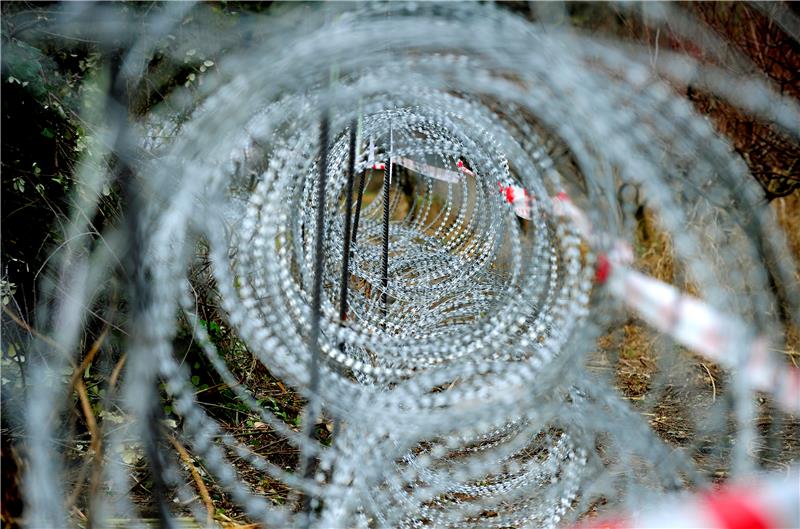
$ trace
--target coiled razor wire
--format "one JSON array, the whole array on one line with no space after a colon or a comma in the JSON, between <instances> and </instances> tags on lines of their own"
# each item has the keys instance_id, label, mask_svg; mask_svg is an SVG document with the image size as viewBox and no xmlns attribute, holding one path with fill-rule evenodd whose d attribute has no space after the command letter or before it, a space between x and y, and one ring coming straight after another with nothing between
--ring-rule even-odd
<instances>
[{"instance_id":1,"label":"coiled razor wire","mask_svg":"<svg viewBox=\"0 0 800 529\"><path fill-rule=\"evenodd\" d=\"M727 99L741 109L800 136L800 107L757 79L742 79L666 50L653 63L645 50L586 35L565 25L534 24L492 5L396 3L275 8L276 13L242 15L230 31L218 29L207 6L160 6L137 35L130 32L125 18L105 5L65 8L57 23L62 35L93 34L123 47L95 148L112 148L126 171L127 223L107 233L106 245L68 236L50 303L40 311L40 324L61 348L41 351L47 361L37 365L26 420L31 460L26 485L31 527L69 526L60 478L66 471L51 440L59 436L52 417L65 411L59 379L89 314L123 254L131 299L122 390L114 401L125 413L125 425L106 427L101 486L89 501L96 524L127 517L135 527L136 509L127 496L132 483L117 454L131 438L145 444L162 525L173 526L172 493L184 473L159 430L159 379L182 422L179 437L247 517L269 527L556 527L601 509L632 507L670 491L705 485L713 476L685 450L675 450L652 430L646 414L622 398L610 380L589 369L600 339L634 317L656 329L662 354L673 361L657 370L660 385L683 385L684 346L729 368L729 380L713 403L705 393L693 427L712 438L710 451L738 476L754 470L755 392L790 414L798 410L798 374L771 353L783 336L775 288L796 318L800 296L786 245L743 162L671 86L691 83ZM189 273L201 242L212 265L212 286L227 324L252 355L309 403L301 432L288 425L255 397L257 391L236 378L198 320ZM220 378L260 420L302 454L296 469L287 469L252 451L203 411L171 342L183 317ZM214 59L216 71L199 88L180 90L134 126L123 113L127 87L135 86L152 46L178 64L188 51ZM694 298L636 271L632 188L674 243L674 259L694 287ZM294 492L286 505L274 505L237 474L236 460ZM78 234L98 203L84 192L72 217L71 233ZM686 19L667 4L644 7L652 24ZM84 190L98 190L112 178L85 167L78 175ZM336 425L329 447L311 434L320 413ZM188 16L202 29L162 47ZM209 523L201 505L177 489L199 523Z\"/></svg>"}]
</instances>

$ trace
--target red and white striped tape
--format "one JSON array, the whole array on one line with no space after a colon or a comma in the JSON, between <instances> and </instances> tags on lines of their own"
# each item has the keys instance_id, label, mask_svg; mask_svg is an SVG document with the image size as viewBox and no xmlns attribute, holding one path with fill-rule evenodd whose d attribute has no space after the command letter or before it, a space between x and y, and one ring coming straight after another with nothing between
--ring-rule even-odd
<instances>
[{"instance_id":1,"label":"red and white striped tape","mask_svg":"<svg viewBox=\"0 0 800 529\"><path fill-rule=\"evenodd\" d=\"M611 294L622 301L656 329L670 336L677 342L711 360L731 368L739 367L739 361L732 353L743 346L747 355L743 367L748 381L753 388L772 394L779 406L788 411L796 413L800 412L800 370L791 366L781 366L769 356L769 339L763 336L752 336L747 332L748 326L736 317L723 313L701 300L683 293L673 286L629 268L633 260L633 253L629 244L621 240L614 240L610 252L598 254L595 278L599 284L605 284ZM560 193L553 199L554 213L570 220L577 230L587 241L597 243L588 218L571 201L566 194Z\"/></svg>"},{"instance_id":2,"label":"red and white striped tape","mask_svg":"<svg viewBox=\"0 0 800 529\"><path fill-rule=\"evenodd\" d=\"M575 529L639 529L662 528L753 529L783 529L800 527L800 467L794 467L785 475L770 474L754 481L725 486L710 492L699 493L687 498L683 496L670 499L649 508L645 507L639 514L614 518L602 518L578 525Z\"/></svg>"},{"instance_id":3,"label":"red and white striped tape","mask_svg":"<svg viewBox=\"0 0 800 529\"><path fill-rule=\"evenodd\" d=\"M604 275L609 292L634 310L653 327L671 336L675 341L713 361L734 369L740 364L733 352L743 347L747 355L743 367L748 381L753 388L773 394L777 404L789 412L800 412L800 370L791 366L781 366L770 357L768 338L761 336L751 337L747 331L748 326L737 318L721 313L703 301L683 293L673 286L640 273L607 259L605 266L609 269Z\"/></svg>"},{"instance_id":4,"label":"red and white striped tape","mask_svg":"<svg viewBox=\"0 0 800 529\"><path fill-rule=\"evenodd\" d=\"M610 293L622 301L656 329L671 336L675 341L713 361L731 368L739 367L739 362L732 353L742 346L748 355L743 364L747 378L753 388L773 394L779 406L791 412L800 412L800 370L790 366L780 366L769 356L769 340L762 336L751 337L747 333L748 326L737 318L720 312L700 299L684 294L673 286L629 268L633 261L633 250L624 240L613 239L607 252L598 254L596 263L595 276L597 283L606 285ZM599 237L593 232L591 223L583 211L574 204L563 190L550 199L554 214L568 220L582 238L595 246L599 246ZM458 172L436 167L403 157L394 157L392 161L428 177L452 183L458 182L461 174L475 176L474 172L466 168L460 159L457 164ZM530 219L534 197L524 187L509 183L498 182L499 192L519 217ZM370 141L369 161L376 170L384 166L374 162L374 143Z\"/></svg>"},{"instance_id":5,"label":"red and white striped tape","mask_svg":"<svg viewBox=\"0 0 800 529\"><path fill-rule=\"evenodd\" d=\"M429 165L424 163L418 162L406 157L397 156L392 158L392 162L399 165L426 176L432 178L450 183L456 183L460 181L461 173L454 171Z\"/></svg>"},{"instance_id":6,"label":"red and white striped tape","mask_svg":"<svg viewBox=\"0 0 800 529\"><path fill-rule=\"evenodd\" d=\"M451 170L434 166L405 157L401 156L391 156L391 163L402 166L430 178L451 183L456 183L460 181L462 173L474 176L473 172L466 168L460 159L457 165L458 171ZM370 144L367 161L367 166L377 170L383 170L385 167L385 163L376 161L374 142L370 139Z\"/></svg>"},{"instance_id":7,"label":"red and white striped tape","mask_svg":"<svg viewBox=\"0 0 800 529\"><path fill-rule=\"evenodd\" d=\"M791 366L781 366L769 356L769 341L766 337L749 335L747 325L734 316L722 313L700 299L684 294L675 287L652 277L640 273L628 267L633 261L633 250L624 240L613 239L608 251L597 256L595 279L600 284L605 284L611 294L622 301L656 329L670 336L677 342L711 360L731 368L739 367L739 361L732 353L743 346L745 351L744 368L747 379L753 388L772 394L780 407L791 412L800 412L800 370ZM589 219L570 199L566 193L561 192L551 199L554 213L568 220L583 239L597 246L599 237L594 233ZM520 217L529 218L533 197L523 188L516 185L498 183L500 192Z\"/></svg>"},{"instance_id":8,"label":"red and white striped tape","mask_svg":"<svg viewBox=\"0 0 800 529\"><path fill-rule=\"evenodd\" d=\"M370 138L368 152L367 165L373 169L378 170L382 170L385 168L385 164L381 162L376 162L375 150L375 146L373 138Z\"/></svg>"}]
</instances>

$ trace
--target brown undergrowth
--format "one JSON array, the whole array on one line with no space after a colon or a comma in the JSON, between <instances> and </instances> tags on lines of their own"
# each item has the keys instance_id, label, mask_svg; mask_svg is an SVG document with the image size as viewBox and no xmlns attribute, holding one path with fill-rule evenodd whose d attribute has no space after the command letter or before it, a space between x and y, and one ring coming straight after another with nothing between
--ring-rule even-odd
<instances>
[{"instance_id":1,"label":"brown undergrowth","mask_svg":"<svg viewBox=\"0 0 800 529\"><path fill-rule=\"evenodd\" d=\"M642 321L632 316L617 330L598 340L599 355L590 361L590 367L610 375L621 396L642 413L658 436L671 446L689 452L701 470L717 481L724 481L729 475L729 448L717 435L720 431L731 440L736 426L731 418L716 429L706 427L703 422L719 411L728 387L728 372L717 365L674 344L650 328ZM800 425L796 419L783 417L776 421L776 412L763 394L757 400L758 411L756 425L760 436L753 448L764 468L781 469L800 454ZM669 284L676 284L677 267L669 234L660 229L652 212L646 211L638 226L636 245L636 268ZM289 468L296 464L296 453L285 441L281 441L251 417L249 423L223 423L224 427L268 459ZM271 375L256 361L238 374L264 389L264 396L279 401L281 410L287 410L291 418L302 405L292 390ZM788 237L791 250L796 261L800 261L800 235L795 228L800 225L800 196L795 194L773 202L771 206ZM292 500L291 492L279 482L265 478L234 457L234 462L242 476L255 490L278 505ZM217 522L234 527L243 519L242 515L213 481L208 484L215 502ZM783 352L788 361L798 364L800 335L795 328L789 328L786 335L787 348ZM392 219L399 222L409 210L409 205L402 196ZM699 289L683 277L678 286L682 291L696 295ZM376 198L377 190L370 189L365 196L365 205ZM320 430L331 440L332 426L323 424ZM438 213L439 204L433 204L428 220Z\"/></svg>"},{"instance_id":2,"label":"brown undergrowth","mask_svg":"<svg viewBox=\"0 0 800 529\"><path fill-rule=\"evenodd\" d=\"M590 360L590 369L613 372L613 379L620 394L645 416L654 430L663 440L676 448L690 452L699 467L720 482L728 477L730 451L726 448L711 450L710 446L723 445L705 424L713 413L723 413L723 424L716 427L716 432L725 434L732 442L736 426L730 410L724 410L720 404L728 390L729 372L715 363L674 344L648 327L645 323L632 315L621 328L601 338L598 343L598 355ZM751 449L763 467L769 469L786 469L789 462L800 457L800 420L776 411L767 395L759 394L756 398L757 411L755 420L758 437ZM647 212L638 225L636 245L636 268L647 274L677 287L689 295L697 295L699 289L689 280L682 277L675 263L671 237L659 228L652 213ZM795 193L772 202L770 206L787 237L790 251L796 264L800 261L800 194ZM787 323L784 336L774 341L785 341L785 349L778 350L776 358L794 366L800 365L800 333L796 327Z\"/></svg>"},{"instance_id":3,"label":"brown undergrowth","mask_svg":"<svg viewBox=\"0 0 800 529\"><path fill-rule=\"evenodd\" d=\"M621 326L598 341L598 353L589 361L589 368L609 378L627 401L644 416L658 436L676 449L689 452L701 470L720 482L729 476L729 449L715 448L725 444L716 434L720 432L732 439L735 426L731 419L716 430L705 427L704 420L718 413L728 386L728 373L716 365L674 344L632 315ZM228 389L211 375L206 378L204 365L197 365L201 377L197 382L197 400L217 423L250 450L282 468L293 471L297 468L297 451L292 445L261 422L256 414L239 404ZM201 312L217 345L237 379L255 391L255 397L293 428L300 430L299 419L304 403L295 390L274 376L239 343L211 307ZM799 420L779 415L763 394L757 401L756 427L760 436L753 448L764 468L781 469L800 455L800 426ZM698 289L680 274L668 233L660 229L653 213L646 210L638 226L635 244L637 270L675 285L677 275L682 278L677 288L695 295ZM206 511L209 501L213 507L211 514L221 527L253 529L237 506L193 453L188 440L174 460L186 470L184 487L189 488ZM283 483L269 478L232 452L227 454L243 480L255 492L276 505L298 504L297 499ZM800 195L796 194L773 201L771 206L788 239L789 247L797 263L800 259ZM800 364L800 331L790 326L785 335L786 348L780 352L788 363ZM134 501L146 507L151 500L146 472L133 469L136 484L131 491ZM322 420L316 427L316 434L324 444L333 442L333 422ZM392 220L400 221L409 211L410 202L402 195ZM429 222L438 214L441 204L434 203L426 218ZM369 189L365 196L365 205L377 197L377 190ZM79 521L84 506L79 501L75 515ZM135 468L145 468L141 461Z\"/></svg>"}]
</instances>

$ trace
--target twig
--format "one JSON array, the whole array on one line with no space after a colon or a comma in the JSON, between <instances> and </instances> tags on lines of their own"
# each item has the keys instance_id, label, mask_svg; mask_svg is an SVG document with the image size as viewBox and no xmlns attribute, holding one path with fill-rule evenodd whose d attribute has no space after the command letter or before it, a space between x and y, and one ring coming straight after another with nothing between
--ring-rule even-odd
<instances>
[{"instance_id":1,"label":"twig","mask_svg":"<svg viewBox=\"0 0 800 529\"><path fill-rule=\"evenodd\" d=\"M76 367L73 373L70 385L76 385L81 378L83 373L91 363L99 350L108 332L109 328L107 325L101 334L94 342L81 363L78 367Z\"/></svg>"},{"instance_id":2,"label":"twig","mask_svg":"<svg viewBox=\"0 0 800 529\"><path fill-rule=\"evenodd\" d=\"M77 515L84 521L88 521L88 519L86 516L77 506L72 506L72 511Z\"/></svg>"},{"instance_id":3,"label":"twig","mask_svg":"<svg viewBox=\"0 0 800 529\"><path fill-rule=\"evenodd\" d=\"M112 372L111 377L109 381L109 389L113 389L126 362L127 354L128 353L124 353L120 359Z\"/></svg>"},{"instance_id":4,"label":"twig","mask_svg":"<svg viewBox=\"0 0 800 529\"><path fill-rule=\"evenodd\" d=\"M798 366L797 362L795 359L796 356L800 356L800 353L797 352L790 349L785 350L779 349L772 349L787 356L788 356L790 361L794 366L796 369Z\"/></svg>"},{"instance_id":5,"label":"twig","mask_svg":"<svg viewBox=\"0 0 800 529\"><path fill-rule=\"evenodd\" d=\"M99 463L102 459L102 438L93 412L89 401L87 389L82 377L82 375L91 363L99 351L102 344L109 331L108 324L94 342L79 366L75 368L70 383L70 387L74 386L78 394L82 409L90 435L91 440L90 447L96 462L95 468L99 467ZM76 501L82 489L87 467L84 466L81 470L76 486L69 498L67 505L72 506Z\"/></svg>"},{"instance_id":6,"label":"twig","mask_svg":"<svg viewBox=\"0 0 800 529\"><path fill-rule=\"evenodd\" d=\"M56 341L34 329L26 322L4 305L3 310L16 324L32 335L42 340L46 343L64 352L62 347Z\"/></svg>"},{"instance_id":7,"label":"twig","mask_svg":"<svg viewBox=\"0 0 800 529\"><path fill-rule=\"evenodd\" d=\"M98 455L101 442L97 423L88 398L88 394L83 380L79 378L75 383L76 390L78 394L82 409L91 438L90 448Z\"/></svg>"},{"instance_id":8,"label":"twig","mask_svg":"<svg viewBox=\"0 0 800 529\"><path fill-rule=\"evenodd\" d=\"M87 390L82 378L78 377L73 383L78 394L81 405L82 411L86 421L87 427L90 433L90 448L93 452L93 456L97 462L101 456L102 441L96 420L89 401ZM75 508L74 504L83 488L83 484L88 467L84 465L81 470L76 481L75 487L67 500L66 506Z\"/></svg>"},{"instance_id":9,"label":"twig","mask_svg":"<svg viewBox=\"0 0 800 529\"><path fill-rule=\"evenodd\" d=\"M456 384L459 380L460 377L456 377L451 383L446 390L447 391L451 390Z\"/></svg>"},{"instance_id":10,"label":"twig","mask_svg":"<svg viewBox=\"0 0 800 529\"><path fill-rule=\"evenodd\" d=\"M229 386L225 383L220 383L212 386L210 386L204 389L200 389L195 392L195 395L208 391L221 388L224 389L229 387L232 388L238 387L241 383L238 383L234 386Z\"/></svg>"},{"instance_id":11,"label":"twig","mask_svg":"<svg viewBox=\"0 0 800 529\"><path fill-rule=\"evenodd\" d=\"M213 523L215 510L209 493L202 479L189 454L183 445L174 437L170 435L169 439L178 452L181 459L188 467L198 489L200 495L206 507L208 518L207 522L209 526Z\"/></svg>"},{"instance_id":12,"label":"twig","mask_svg":"<svg viewBox=\"0 0 800 529\"><path fill-rule=\"evenodd\" d=\"M701 362L700 364L706 371L710 379L712 386L712 401L715 402L716 398L716 389L715 382L714 378L709 369L705 364Z\"/></svg>"}]
</instances>

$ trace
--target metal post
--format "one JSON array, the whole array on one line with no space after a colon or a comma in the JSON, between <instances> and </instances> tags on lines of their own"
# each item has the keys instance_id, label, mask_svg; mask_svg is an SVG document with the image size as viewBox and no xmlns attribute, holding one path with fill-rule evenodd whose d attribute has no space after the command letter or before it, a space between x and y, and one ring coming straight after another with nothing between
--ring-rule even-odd
<instances>
[{"instance_id":1,"label":"metal post","mask_svg":"<svg viewBox=\"0 0 800 529\"><path fill-rule=\"evenodd\" d=\"M365 186L366 176L366 172L362 171L360 175L358 195L355 208L352 232L352 236L351 240L353 244L357 242L357 234L359 223L360 218L360 214Z\"/></svg>"},{"instance_id":2,"label":"metal post","mask_svg":"<svg viewBox=\"0 0 800 529\"><path fill-rule=\"evenodd\" d=\"M151 308L152 299L148 276L150 264L145 257L146 239L142 216L145 209L144 199L136 182L131 157L131 148L124 129L129 122L128 115L129 97L125 77L122 73L124 50L119 50L111 56L111 85L110 96L113 102L111 112L115 114L122 128L114 147L118 162L118 175L123 203L126 207L125 221L128 238L126 265L130 305L129 323L134 330L146 320L145 313ZM140 356L130 361L132 371L145 375L135 380L143 380L144 387L139 388L146 400L142 404L144 416L139 417L143 431L145 455L151 471L152 492L158 511L159 527L170 529L174 526L167 502L167 485L164 478L166 463L161 448L164 439L162 428L163 411L157 387L158 382L157 373L153 370L145 370L143 362L151 361ZM129 351L145 352L149 344L134 332L127 342Z\"/></svg>"},{"instance_id":3,"label":"metal post","mask_svg":"<svg viewBox=\"0 0 800 529\"><path fill-rule=\"evenodd\" d=\"M356 130L357 122L352 120L350 130L350 143L349 160L347 176L345 203L345 213L343 235L343 246L342 257L343 261L340 288L340 298L339 317L342 322L347 319L347 300L349 276L350 247L351 243L351 217L353 184L356 150Z\"/></svg>"},{"instance_id":4,"label":"metal post","mask_svg":"<svg viewBox=\"0 0 800 529\"><path fill-rule=\"evenodd\" d=\"M391 144L393 142L390 140L390 150L387 162L384 167L383 200L383 240L382 263L382 299L384 318L388 312L388 297L387 293L388 287L388 249L389 241L390 187L392 171ZM390 131L390 137L391 139L391 129Z\"/></svg>"},{"instance_id":5,"label":"metal post","mask_svg":"<svg viewBox=\"0 0 800 529\"><path fill-rule=\"evenodd\" d=\"M314 281L312 287L312 298L309 340L310 344L309 371L310 378L309 385L309 399L304 427L304 433L311 443L314 439L314 430L317 418L320 412L320 400L318 396L320 382L319 367L321 352L319 343L321 307L322 281L324 270L324 237L325 193L326 186L329 125L327 111L325 111L320 124L320 173L317 191L316 231L314 261ZM314 475L314 467L311 463L309 453L304 451L300 463L303 476L307 479L312 479ZM304 496L303 509L306 515L306 526L310 526L310 518L312 506L311 498L308 494Z\"/></svg>"}]
</instances>

